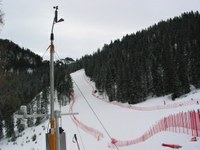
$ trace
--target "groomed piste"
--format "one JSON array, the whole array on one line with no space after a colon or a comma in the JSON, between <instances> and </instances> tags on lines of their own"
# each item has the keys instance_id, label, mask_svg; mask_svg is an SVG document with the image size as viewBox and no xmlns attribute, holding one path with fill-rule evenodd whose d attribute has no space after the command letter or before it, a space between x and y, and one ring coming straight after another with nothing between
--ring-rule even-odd
<instances>
[{"instance_id":1,"label":"groomed piste","mask_svg":"<svg viewBox=\"0 0 200 150\"><path fill-rule=\"evenodd\" d=\"M186 134L191 136L192 137L199 137L200 135L200 110L198 109L184 111L187 106L196 108L199 104L199 100L197 99L191 99L175 102L168 104L164 103L163 105L157 105L145 106L138 106L126 104L123 104L115 101L111 102L99 95L95 88L94 83L91 82L88 77L85 76L84 70L78 71L81 75L78 80L82 79L87 86L86 90L88 90L87 96L89 94L93 96L93 99L98 100L109 105L113 105L119 107L119 109L127 109L130 111L138 112L138 113L142 111L144 112L148 112L150 111L154 112L168 110L172 110L172 113L169 114L155 121L153 125L149 125L149 127L144 133L137 137L129 140L121 140L118 136L117 138L113 137L111 138L110 143L108 140L108 146L109 148L128 147L128 146L144 142L153 136L161 132L173 132L179 134ZM104 137L104 134L100 131L92 127L86 126L87 122L83 123L77 118L74 115L72 119L75 123L77 123L75 124L88 133L92 135L98 140ZM75 83L76 84L73 85L78 86L79 93L83 93L81 94L85 99L86 97L81 90L81 84L79 88L79 82L77 82L76 77L72 76ZM76 102L75 96L73 93L71 105L71 110L73 110L73 107ZM184 108L179 110L182 110L177 112L176 108ZM171 145L177 145L175 144L168 144ZM89 86L90 88L87 87Z\"/></svg>"}]
</instances>

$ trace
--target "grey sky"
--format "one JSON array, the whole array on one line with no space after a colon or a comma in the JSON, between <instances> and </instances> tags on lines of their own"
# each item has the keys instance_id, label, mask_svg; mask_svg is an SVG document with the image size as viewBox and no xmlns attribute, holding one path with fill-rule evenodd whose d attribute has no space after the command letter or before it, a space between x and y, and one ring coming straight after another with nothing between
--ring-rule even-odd
<instances>
[{"instance_id":1,"label":"grey sky","mask_svg":"<svg viewBox=\"0 0 200 150\"><path fill-rule=\"evenodd\" d=\"M54 30L55 38L55 42L54 42L58 56L57 59L60 58L71 57L74 59L80 58L86 54L91 54L99 48L102 48L105 43L109 44L111 40L121 39L124 35L134 33L142 29L144 29L162 20L179 16L184 12L195 11L200 11L200 0L1 0L1 8L5 14L4 18L5 24L1 30L0 34L1 38L11 40L20 46L31 49L34 52L42 56L50 43L50 39L49 39L54 13L53 6L59 5L59 18L65 18L64 22L56 24ZM44 59L49 59L49 51L45 55Z\"/></svg>"}]
</instances>

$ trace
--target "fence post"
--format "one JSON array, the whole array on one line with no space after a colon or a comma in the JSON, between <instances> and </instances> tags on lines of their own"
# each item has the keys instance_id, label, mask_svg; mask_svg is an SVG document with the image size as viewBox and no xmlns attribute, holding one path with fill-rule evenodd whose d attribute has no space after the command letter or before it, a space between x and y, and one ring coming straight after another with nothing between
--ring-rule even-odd
<instances>
[{"instance_id":1,"label":"fence post","mask_svg":"<svg viewBox=\"0 0 200 150\"><path fill-rule=\"evenodd\" d=\"M197 115L196 111L193 111L194 116L193 114L194 118L194 122L195 128L195 136L198 136L198 132L197 125L198 127L197 122L197 117L196 113Z\"/></svg>"},{"instance_id":2,"label":"fence post","mask_svg":"<svg viewBox=\"0 0 200 150\"><path fill-rule=\"evenodd\" d=\"M197 130L197 136L200 136L200 110L198 108L197 113L197 119L198 125L197 123L197 128L198 132Z\"/></svg>"}]
</instances>

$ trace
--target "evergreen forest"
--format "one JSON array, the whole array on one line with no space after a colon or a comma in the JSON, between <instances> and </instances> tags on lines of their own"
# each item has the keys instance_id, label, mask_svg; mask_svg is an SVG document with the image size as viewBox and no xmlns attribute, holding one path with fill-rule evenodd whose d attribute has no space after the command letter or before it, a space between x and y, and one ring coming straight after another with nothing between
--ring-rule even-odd
<instances>
[{"instance_id":1,"label":"evergreen forest","mask_svg":"<svg viewBox=\"0 0 200 150\"><path fill-rule=\"evenodd\" d=\"M110 101L117 100L115 101L126 102L133 104L144 101L150 96L162 96L170 94L173 100L189 92L192 86L200 89L200 16L199 12L187 12L189 13L184 13L180 16L160 22L145 29L132 34L124 36L122 39L113 41L109 44L105 44L102 49L99 49L94 53L90 55L85 55L74 63L70 65L71 70L77 70L81 68L85 68L86 75L90 77L95 83L99 93L106 93L108 96Z\"/></svg>"},{"instance_id":2,"label":"evergreen forest","mask_svg":"<svg viewBox=\"0 0 200 150\"><path fill-rule=\"evenodd\" d=\"M37 113L42 114L48 114L49 94L49 61L43 61L41 57L35 54L28 49L21 48L16 44L8 40L0 40L0 140L3 136L10 137L14 140L16 137L14 130L14 121L13 114L19 109L21 105L26 105L29 114ZM57 93L60 104L66 104L70 97L70 93L73 91L71 78L68 71L67 66L63 61L56 61L55 64L55 89ZM28 119L28 126L39 125L45 118L37 118L36 120L32 119ZM19 132L22 132L24 128L21 124L19 118L17 121L17 127ZM5 135L3 135L3 125L5 128Z\"/></svg>"},{"instance_id":3,"label":"evergreen forest","mask_svg":"<svg viewBox=\"0 0 200 150\"><path fill-rule=\"evenodd\" d=\"M66 100L70 100L70 93L73 92L73 87L70 73L80 69L84 68L86 73L96 85L97 89L100 94L107 94L110 101L126 102L133 104L144 101L149 97L158 96L171 95L172 100L190 92L192 86L200 89L200 16L199 12L188 12L174 18L163 21L137 32L123 37L123 38L112 41L96 51L95 53L86 55L72 63L73 59L69 58L55 62L55 89L57 93L60 104L65 106ZM16 44L8 40L0 40L0 140L3 136L10 137L15 140L16 136L14 130L14 123L13 114L19 109L21 105L26 105L28 113L48 113L47 106L49 102L49 61L43 61L41 57L35 54L28 49L22 48ZM28 126L32 126L40 124L45 118L39 118L35 119L27 119ZM20 122L23 121L19 119L16 121L18 132L22 132L24 128ZM3 127L5 127L5 136L3 133Z\"/></svg>"}]
</instances>

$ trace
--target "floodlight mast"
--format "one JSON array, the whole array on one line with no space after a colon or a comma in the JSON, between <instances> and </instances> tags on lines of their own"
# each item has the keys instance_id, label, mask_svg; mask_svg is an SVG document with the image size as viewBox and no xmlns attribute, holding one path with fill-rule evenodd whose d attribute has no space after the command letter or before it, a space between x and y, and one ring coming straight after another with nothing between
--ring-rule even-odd
<instances>
[{"instance_id":1,"label":"floodlight mast","mask_svg":"<svg viewBox=\"0 0 200 150\"><path fill-rule=\"evenodd\" d=\"M58 138L56 141L56 126L58 129L58 124L56 124L54 110L54 53L55 51L53 42L54 40L54 32L53 34L54 25L57 23L64 21L64 19L57 20L58 16L58 6L56 6L52 8L56 9L55 10L55 15L53 20L52 29L51 27L50 42L51 40L50 47L50 103L51 107L50 108L51 112L50 117L50 127L51 125L50 134L50 149L53 150L60 150L59 147L60 147L59 144L60 144Z\"/></svg>"}]
</instances>

